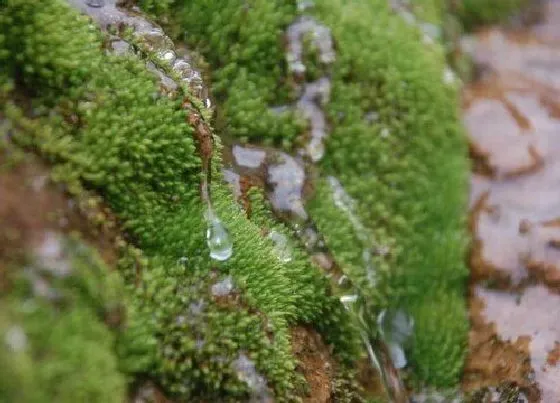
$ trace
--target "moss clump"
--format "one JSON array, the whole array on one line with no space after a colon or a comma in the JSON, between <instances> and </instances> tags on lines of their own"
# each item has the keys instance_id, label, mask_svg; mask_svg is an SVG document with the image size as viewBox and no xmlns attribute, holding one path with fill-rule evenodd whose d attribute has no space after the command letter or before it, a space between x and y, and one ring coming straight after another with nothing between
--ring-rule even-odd
<instances>
[{"instance_id":1,"label":"moss clump","mask_svg":"<svg viewBox=\"0 0 560 403\"><path fill-rule=\"evenodd\" d=\"M126 384L124 376L118 369L116 356L114 352L115 334L103 323L105 316L117 308L119 301L118 297L122 289L117 274L109 272L98 255L76 239L61 238L65 260L45 263L41 260L33 259L23 268L12 270L14 290L1 296L2 313L0 317L0 331L3 343L0 347L1 376L0 387L0 402L45 402L49 401L66 402L87 401L122 402L125 397ZM55 273L63 266L70 272L61 277Z\"/></svg>"},{"instance_id":2,"label":"moss clump","mask_svg":"<svg viewBox=\"0 0 560 403\"><path fill-rule=\"evenodd\" d=\"M298 381L293 371L295 364L289 345L288 326L305 321L331 336L342 356L349 358L356 352L349 347L356 344L348 320L337 301L329 295L328 284L320 272L303 261L303 255L291 262L281 263L274 253L273 245L263 237L259 224L249 220L234 201L226 185L217 180L211 185L215 208L229 229L234 243L234 255L224 263L210 261L204 235L205 225L199 191L201 164L194 145L192 128L186 123L189 112L181 108L182 99L161 96L154 78L147 71L141 57L131 55L120 57L108 55L103 50L103 37L91 24L60 0L39 3L29 0L8 0L1 16L2 54L8 55L3 68L15 83L15 92L28 95L29 104L18 103L13 93L5 94L4 114L19 131L13 139L20 146L35 150L53 163L56 178L97 190L120 219L143 253L124 256L122 271L128 284L126 301L129 320L119 339L120 366L130 375L147 374L165 386L168 391L183 399L240 400L253 392L233 363L243 354L252 360L268 391L280 401L293 399L293 390ZM212 283L230 274L236 287L235 297L217 299L210 296L208 289ZM206 302L204 312L190 324L187 312L202 300ZM221 166L219 155L215 154L213 178L218 178ZM34 113L26 113L30 104ZM185 267L176 263L187 260ZM216 152L221 147L216 139Z\"/></svg>"},{"instance_id":3,"label":"moss clump","mask_svg":"<svg viewBox=\"0 0 560 403\"><path fill-rule=\"evenodd\" d=\"M466 30L472 30L478 26L492 24L500 22L511 16L528 4L528 0L503 0L490 2L482 0L460 0L456 11Z\"/></svg>"},{"instance_id":4,"label":"moss clump","mask_svg":"<svg viewBox=\"0 0 560 403\"><path fill-rule=\"evenodd\" d=\"M330 100L325 107L331 130L327 142L327 153L320 165L321 173L316 196L309 206L310 212L344 269L378 308L396 305L411 311L419 324L438 323L440 327L417 326L414 359L418 376L434 385L451 385L458 382L464 355L467 324L463 296L467 272L463 262L466 243L465 220L468 164L466 143L457 114L457 85L445 72L445 50L437 43L423 43L422 23L441 24L444 17L443 1L418 2L411 10L419 20L413 25L391 10L385 0L345 2L341 0L320 1L304 12L330 28L336 45L336 60L331 67L332 89ZM219 102L228 124L227 131L241 137L254 136L257 140L270 134L285 139L294 138L293 130L280 130L265 118L267 108L293 99L283 48L285 29L297 16L296 4L253 1L241 7L237 1L205 1L173 2L167 9L170 25L189 32L192 42L210 62ZM363 267L364 242L359 242L350 221L335 205L326 180L328 174L338 178L346 190L356 201L356 213L373 239L371 250L380 252L373 258L380 282L372 286ZM436 303L440 304L447 321L440 321L434 310L428 308ZM267 134L254 127L267 121ZM313 55L306 54L306 60L313 62Z\"/></svg>"}]
</instances>

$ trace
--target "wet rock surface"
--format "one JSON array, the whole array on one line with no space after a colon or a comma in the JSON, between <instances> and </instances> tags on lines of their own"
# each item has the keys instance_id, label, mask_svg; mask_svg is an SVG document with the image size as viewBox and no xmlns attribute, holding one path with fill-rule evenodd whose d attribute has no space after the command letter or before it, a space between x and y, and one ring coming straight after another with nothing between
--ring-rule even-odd
<instances>
[{"instance_id":1,"label":"wet rock surface","mask_svg":"<svg viewBox=\"0 0 560 403\"><path fill-rule=\"evenodd\" d=\"M473 234L473 246L470 257L472 280L469 305L472 326L469 339L469 354L463 380L464 387L468 390L478 387L511 384L519 388L530 402L560 402L560 367L556 358L560 334L557 322L560 305L560 186L560 56L560 2L548 1L542 21L531 27L512 32L496 28L479 33L465 41L476 63L484 68L481 79L466 89L464 96L464 118L470 139L474 170L471 180L471 226Z\"/></svg>"}]
</instances>

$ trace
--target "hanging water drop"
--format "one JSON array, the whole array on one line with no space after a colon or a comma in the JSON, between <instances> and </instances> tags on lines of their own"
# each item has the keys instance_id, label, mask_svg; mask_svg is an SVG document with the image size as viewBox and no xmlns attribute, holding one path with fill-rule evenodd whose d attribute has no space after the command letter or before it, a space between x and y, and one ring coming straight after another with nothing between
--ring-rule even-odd
<instances>
[{"instance_id":1,"label":"hanging water drop","mask_svg":"<svg viewBox=\"0 0 560 403\"><path fill-rule=\"evenodd\" d=\"M220 261L224 261L230 258L233 252L233 245L230 234L225 226L213 211L209 209L207 220L208 220L207 235L207 244L209 248L211 258Z\"/></svg>"}]
</instances>

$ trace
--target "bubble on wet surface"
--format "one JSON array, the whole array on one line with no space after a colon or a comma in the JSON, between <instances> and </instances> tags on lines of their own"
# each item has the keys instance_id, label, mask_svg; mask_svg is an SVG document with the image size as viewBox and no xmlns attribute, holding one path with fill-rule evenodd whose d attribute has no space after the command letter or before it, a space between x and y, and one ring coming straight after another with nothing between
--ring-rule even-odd
<instances>
[{"instance_id":1,"label":"bubble on wet surface","mask_svg":"<svg viewBox=\"0 0 560 403\"><path fill-rule=\"evenodd\" d=\"M20 352L25 350L28 344L28 340L26 335L22 327L16 325L12 325L14 326L9 327L6 332L4 337L4 341L6 345L11 351L16 352Z\"/></svg>"},{"instance_id":2,"label":"bubble on wet surface","mask_svg":"<svg viewBox=\"0 0 560 403\"><path fill-rule=\"evenodd\" d=\"M210 251L210 257L215 260L222 261L228 260L233 255L233 242L228 230L216 214L210 209L207 214L207 231L206 235L208 247Z\"/></svg>"},{"instance_id":3,"label":"bubble on wet surface","mask_svg":"<svg viewBox=\"0 0 560 403\"><path fill-rule=\"evenodd\" d=\"M251 391L251 402L268 402L272 400L267 387L267 382L264 376L263 376L257 372L255 364L245 353L240 353L237 359L234 360L231 365L240 381L245 382Z\"/></svg>"},{"instance_id":4,"label":"bubble on wet surface","mask_svg":"<svg viewBox=\"0 0 560 403\"><path fill-rule=\"evenodd\" d=\"M228 295L233 291L234 287L233 279L231 276L227 276L222 280L216 283L211 286L211 292L213 296L218 297L223 297Z\"/></svg>"},{"instance_id":5,"label":"bubble on wet surface","mask_svg":"<svg viewBox=\"0 0 560 403\"><path fill-rule=\"evenodd\" d=\"M264 162L266 157L266 152L260 149L251 147L244 147L239 145L235 145L232 149L233 155L237 164L242 167L251 168L257 168L261 166Z\"/></svg>"},{"instance_id":6,"label":"bubble on wet surface","mask_svg":"<svg viewBox=\"0 0 560 403\"><path fill-rule=\"evenodd\" d=\"M174 51L172 50L161 50L156 53L156 58L162 62L171 64L175 61L177 57Z\"/></svg>"},{"instance_id":7,"label":"bubble on wet surface","mask_svg":"<svg viewBox=\"0 0 560 403\"><path fill-rule=\"evenodd\" d=\"M203 100L207 99L207 90L198 71L185 60L177 57L173 42L170 37L166 35L163 29L145 18L137 12L118 7L117 0L107 0L104 7L89 7L81 0L68 0L69 4L90 16L102 29L109 30L113 27L125 26L133 30L133 43L139 47L141 52L155 54L156 63L174 67L171 67L182 77L182 83L186 85L195 96ZM178 84L158 68L147 67L156 74L162 83L162 89L170 95L178 88ZM115 48L108 48L116 54L128 54L130 49L123 43L115 41Z\"/></svg>"},{"instance_id":8,"label":"bubble on wet surface","mask_svg":"<svg viewBox=\"0 0 560 403\"><path fill-rule=\"evenodd\" d=\"M293 258L292 256L292 252L288 238L280 232L273 230L266 236L273 242L274 246L274 250L275 254L280 261L284 263L290 262Z\"/></svg>"}]
</instances>

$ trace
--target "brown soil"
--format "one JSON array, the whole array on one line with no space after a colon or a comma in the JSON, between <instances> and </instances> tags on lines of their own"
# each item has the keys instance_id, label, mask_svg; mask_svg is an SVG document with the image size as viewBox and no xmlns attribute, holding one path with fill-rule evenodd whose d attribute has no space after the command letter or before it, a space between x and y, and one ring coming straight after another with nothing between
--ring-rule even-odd
<instances>
[{"instance_id":1,"label":"brown soil","mask_svg":"<svg viewBox=\"0 0 560 403\"><path fill-rule=\"evenodd\" d=\"M548 365L553 366L557 366L560 362L560 342L556 342L555 344L555 348L551 351L549 353L547 360Z\"/></svg>"},{"instance_id":2,"label":"brown soil","mask_svg":"<svg viewBox=\"0 0 560 403\"><path fill-rule=\"evenodd\" d=\"M469 303L471 329L469 333L469 358L465 367L462 387L467 391L473 391L486 386L494 386L508 383L512 383L523 389L532 401L538 401L540 394L538 387L530 381L532 372L529 351L530 337L521 337L513 342L501 340L494 323L489 323L483 315L484 303L479 297L471 296Z\"/></svg>"},{"instance_id":3,"label":"brown soil","mask_svg":"<svg viewBox=\"0 0 560 403\"><path fill-rule=\"evenodd\" d=\"M118 256L116 241L120 239L116 227L116 221L106 208L92 206L88 199L79 200L68 197L63 186L54 184L50 181L48 168L29 154L24 160L9 170L0 170L0 220L2 227L0 234L0 268L8 261L15 261L23 257L28 249L41 243L46 233L50 231L67 234L78 233L89 243L97 249L107 264L111 266L115 264Z\"/></svg>"},{"instance_id":4,"label":"brown soil","mask_svg":"<svg viewBox=\"0 0 560 403\"><path fill-rule=\"evenodd\" d=\"M323 403L332 402L334 368L335 364L328 347L317 332L310 328L302 326L298 326L291 329L292 350L298 362L297 370L303 374L308 384L309 388L308 394L302 398L305 403Z\"/></svg>"}]
</instances>

